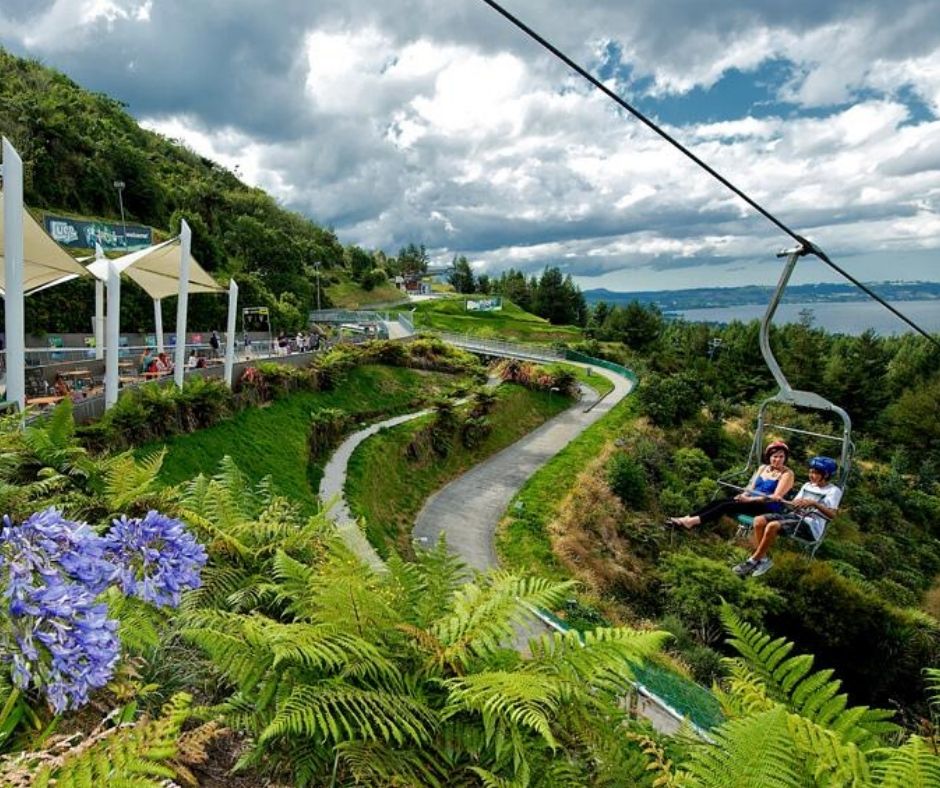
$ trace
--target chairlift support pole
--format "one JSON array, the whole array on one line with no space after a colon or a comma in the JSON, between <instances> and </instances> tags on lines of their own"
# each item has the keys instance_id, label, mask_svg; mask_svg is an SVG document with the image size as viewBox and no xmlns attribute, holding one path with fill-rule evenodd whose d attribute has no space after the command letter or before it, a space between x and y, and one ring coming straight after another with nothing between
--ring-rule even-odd
<instances>
[{"instance_id":1,"label":"chairlift support pole","mask_svg":"<svg viewBox=\"0 0 940 788\"><path fill-rule=\"evenodd\" d=\"M759 458L763 441L763 430L766 409L770 403L776 402L835 413L842 419L843 428L840 464L840 473L843 481L847 478L851 461L851 419L846 411L816 393L793 389L787 380L773 353L770 342L770 329L773 318L799 258L810 253L817 254L818 250L812 244L808 247L802 245L794 249L781 252L778 256L787 258L774 292L761 322L759 339L762 355L771 373L780 389L777 394L762 403L758 418L758 424L752 451L756 451Z\"/></svg>"}]
</instances>

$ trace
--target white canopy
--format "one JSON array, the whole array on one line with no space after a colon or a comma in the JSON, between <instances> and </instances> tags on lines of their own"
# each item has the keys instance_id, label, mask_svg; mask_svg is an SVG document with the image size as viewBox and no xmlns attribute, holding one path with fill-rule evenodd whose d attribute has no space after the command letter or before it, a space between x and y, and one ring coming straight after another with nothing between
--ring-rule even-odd
<instances>
[{"instance_id":1,"label":"white canopy","mask_svg":"<svg viewBox=\"0 0 940 788\"><path fill-rule=\"evenodd\" d=\"M23 275L23 285L24 293L28 294L57 282L85 275L85 269L55 242L42 228L24 208L23 215L24 266ZM0 220L0 293L5 293L3 246L4 228ZM3 210L3 194L0 192L0 217Z\"/></svg>"},{"instance_id":2,"label":"white canopy","mask_svg":"<svg viewBox=\"0 0 940 788\"><path fill-rule=\"evenodd\" d=\"M181 262L181 248L179 237L127 254L112 261L120 273L124 273L146 291L154 300L178 294ZM225 292L225 288L219 285L194 259L190 258L188 284L188 292L193 293ZM91 263L87 270L100 280L106 281L108 274L108 259L98 259Z\"/></svg>"}]
</instances>

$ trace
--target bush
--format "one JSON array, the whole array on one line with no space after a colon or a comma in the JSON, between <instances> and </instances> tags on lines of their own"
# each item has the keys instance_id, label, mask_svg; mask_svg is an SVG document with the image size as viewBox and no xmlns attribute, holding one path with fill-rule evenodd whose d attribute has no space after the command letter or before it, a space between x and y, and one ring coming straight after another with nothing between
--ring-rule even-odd
<instances>
[{"instance_id":1,"label":"bush","mask_svg":"<svg viewBox=\"0 0 940 788\"><path fill-rule=\"evenodd\" d=\"M685 551L666 556L661 569L666 598L665 608L680 618L704 645L719 641L723 632L719 616L721 605L726 601L737 609L743 618L755 624L762 622L766 615L783 607L784 596L765 584L752 582L741 582L727 564Z\"/></svg>"},{"instance_id":2,"label":"bush","mask_svg":"<svg viewBox=\"0 0 940 788\"><path fill-rule=\"evenodd\" d=\"M618 496L625 506L635 509L641 509L646 505L647 497L647 479L644 469L638 462L628 455L621 452L612 456L606 468L606 476L608 484L613 492Z\"/></svg>"},{"instance_id":3,"label":"bush","mask_svg":"<svg viewBox=\"0 0 940 788\"><path fill-rule=\"evenodd\" d=\"M837 668L853 701L877 705L901 704L918 708L922 703L920 671L923 665L935 664L940 648L940 625L924 616L901 610L880 599L870 590L840 576L825 562L809 561L794 555L782 554L777 557L775 570L766 577L777 591L787 597L788 605L776 608L766 622L769 629L797 642L801 651L815 652L822 663Z\"/></svg>"},{"instance_id":4,"label":"bush","mask_svg":"<svg viewBox=\"0 0 940 788\"><path fill-rule=\"evenodd\" d=\"M338 444L342 436L352 422L352 417L345 410L334 408L325 408L311 413L310 435L308 441L310 456L315 461L321 459Z\"/></svg>"},{"instance_id":5,"label":"bush","mask_svg":"<svg viewBox=\"0 0 940 788\"><path fill-rule=\"evenodd\" d=\"M654 373L643 378L638 389L638 399L644 412L656 426L667 427L677 425L699 412L702 402L699 382L690 374L662 376Z\"/></svg>"}]
</instances>

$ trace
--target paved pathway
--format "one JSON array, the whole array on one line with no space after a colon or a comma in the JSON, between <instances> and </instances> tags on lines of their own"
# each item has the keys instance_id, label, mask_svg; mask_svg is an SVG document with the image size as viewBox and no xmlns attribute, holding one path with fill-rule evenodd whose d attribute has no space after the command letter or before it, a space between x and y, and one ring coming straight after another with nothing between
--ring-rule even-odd
<instances>
[{"instance_id":1,"label":"paved pathway","mask_svg":"<svg viewBox=\"0 0 940 788\"><path fill-rule=\"evenodd\" d=\"M482 570L497 566L494 542L496 527L512 498L530 476L588 427L608 412L630 392L633 383L610 371L592 367L593 374L603 375L614 384L614 390L592 407L596 394L560 414L520 440L463 474L429 498L419 514L413 531L414 538L426 545L433 545L441 533L445 534L448 545L469 566Z\"/></svg>"},{"instance_id":2,"label":"paved pathway","mask_svg":"<svg viewBox=\"0 0 940 788\"><path fill-rule=\"evenodd\" d=\"M344 488L348 463L353 453L360 443L384 428L398 425L427 414L431 410L424 410L419 412L408 414L383 421L355 433L344 441L331 457L324 470L319 491L320 500L326 505L332 504L329 514L336 523L337 530L349 548L375 571L383 573L386 569L385 564L368 541L350 511L344 496Z\"/></svg>"}]
</instances>

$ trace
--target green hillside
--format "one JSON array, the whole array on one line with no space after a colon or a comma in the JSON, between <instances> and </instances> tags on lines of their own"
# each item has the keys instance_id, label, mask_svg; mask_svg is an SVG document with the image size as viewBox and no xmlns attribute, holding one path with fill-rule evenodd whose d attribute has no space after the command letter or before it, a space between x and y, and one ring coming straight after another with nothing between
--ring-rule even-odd
<instances>
[{"instance_id":1,"label":"green hillside","mask_svg":"<svg viewBox=\"0 0 940 788\"><path fill-rule=\"evenodd\" d=\"M0 133L9 138L23 159L25 201L33 209L112 221L121 220L114 180L124 181L123 202L127 222L148 225L168 235L177 232L183 217L193 230L193 253L201 264L223 282L234 276L240 287L242 304L271 306L275 327L293 331L301 325L307 310L316 306L315 262L321 263L321 304L328 306L327 284L345 282L351 298L363 274L377 267L391 269L398 263L381 253L343 246L333 232L298 214L284 209L266 192L243 184L232 172L169 139L140 127L120 102L102 94L89 92L62 74L33 60L20 59L0 49ZM75 303L93 304L92 283L77 280L31 298L27 311L28 331L88 331L88 314L74 308ZM152 306L137 288L127 288L122 302L122 325L128 330L152 330ZM189 316L193 330L216 328L224 324L225 298L197 295Z\"/></svg>"},{"instance_id":2,"label":"green hillside","mask_svg":"<svg viewBox=\"0 0 940 788\"><path fill-rule=\"evenodd\" d=\"M579 341L582 336L581 330L575 326L553 325L547 320L525 311L504 297L501 310L484 312L466 310L467 297L463 297L421 302L414 306L414 320L416 327L513 341L545 343Z\"/></svg>"}]
</instances>

